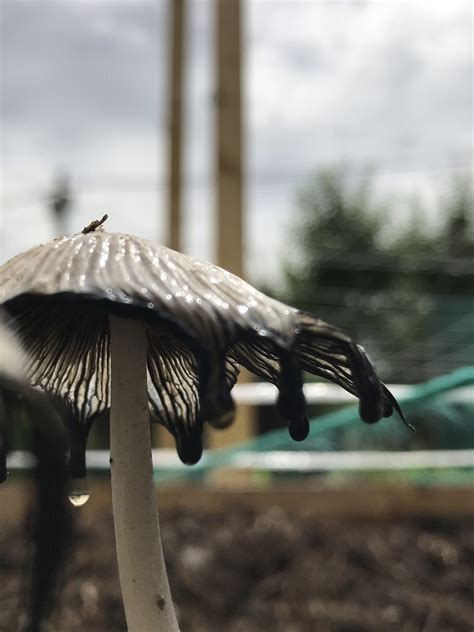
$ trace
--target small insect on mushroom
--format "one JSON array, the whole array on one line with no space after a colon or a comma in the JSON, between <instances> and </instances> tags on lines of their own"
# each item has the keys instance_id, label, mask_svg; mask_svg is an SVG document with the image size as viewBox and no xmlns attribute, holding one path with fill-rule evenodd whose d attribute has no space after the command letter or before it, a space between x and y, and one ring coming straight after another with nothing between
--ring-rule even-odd
<instances>
[{"instance_id":1,"label":"small insect on mushroom","mask_svg":"<svg viewBox=\"0 0 474 632\"><path fill-rule=\"evenodd\" d=\"M154 549L149 542L159 540L156 517L148 420L163 424L174 436L179 456L185 463L194 464L202 455L202 428L206 422L219 429L232 422L234 407L231 392L241 365L279 387L278 410L287 421L291 437L302 441L309 432L303 389L303 371L331 380L359 398L360 416L370 424L397 411L405 422L396 400L377 376L362 347L340 331L317 318L269 298L238 277L218 267L134 236L96 231L106 219L106 215L71 238L61 238L18 255L0 269L0 300L13 315L16 331L31 354L27 372L32 383L64 399L69 409L67 423L71 439L71 467L74 478L85 478L85 449L88 432L95 418L110 410L112 488L119 567L129 630L155 629L161 620L176 626L167 581L150 566L150 559L162 559L161 545ZM164 610L156 608L156 594L164 595Z\"/></svg>"},{"instance_id":2,"label":"small insect on mushroom","mask_svg":"<svg viewBox=\"0 0 474 632\"><path fill-rule=\"evenodd\" d=\"M103 229L103 225L108 218L108 214L104 214L102 218L99 220L94 220L89 224L85 227L83 228L82 233L82 234L86 234L97 230L101 230Z\"/></svg>"}]
</instances>

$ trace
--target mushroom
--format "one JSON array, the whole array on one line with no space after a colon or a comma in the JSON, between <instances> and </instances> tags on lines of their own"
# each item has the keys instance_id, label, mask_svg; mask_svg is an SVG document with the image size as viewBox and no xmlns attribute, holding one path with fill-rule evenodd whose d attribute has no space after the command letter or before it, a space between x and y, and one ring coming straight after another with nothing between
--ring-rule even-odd
<instances>
[{"instance_id":1,"label":"mushroom","mask_svg":"<svg viewBox=\"0 0 474 632\"><path fill-rule=\"evenodd\" d=\"M19 384L22 388L25 378L24 371L25 357L22 349L12 333L6 325L4 312L0 312L0 483L3 483L7 478L7 466L6 461L8 449L8 443L7 439L9 432L9 425L7 422L7 408L5 400L9 397L10 393L15 393L14 397L16 398L16 391Z\"/></svg>"},{"instance_id":2,"label":"mushroom","mask_svg":"<svg viewBox=\"0 0 474 632\"><path fill-rule=\"evenodd\" d=\"M6 479L7 473L6 468L7 438L13 432L12 423L25 410L32 425L33 451L36 457L36 508L34 518L33 537L35 542L29 600L22 624L23 632L39 632L43 621L48 615L51 609L59 571L65 560L70 542L72 525L70 512L64 498L68 483L65 445L64 427L45 395L27 384L25 371L26 355L6 324L6 314L0 311L0 438L2 449L2 480Z\"/></svg>"},{"instance_id":3,"label":"mushroom","mask_svg":"<svg viewBox=\"0 0 474 632\"><path fill-rule=\"evenodd\" d=\"M24 389L26 379L24 370L25 364L25 355L19 343L6 324L6 314L0 310L0 483L3 483L7 478L7 467L8 437L11 432L11 425L9 422L9 412L18 402L18 391Z\"/></svg>"},{"instance_id":4,"label":"mushroom","mask_svg":"<svg viewBox=\"0 0 474 632\"><path fill-rule=\"evenodd\" d=\"M334 382L358 397L361 419L371 424L396 410L404 419L396 400L378 378L363 349L343 333L319 319L267 297L241 279L220 268L134 236L104 232L100 226L105 217L72 237L62 237L16 256L0 269L0 300L14 317L16 331L30 353L29 377L33 384L62 397L68 403L72 476L81 479L85 476L85 445L92 420L110 410L112 494L119 572L129 630L178 629L164 565L158 525L152 471L149 419L164 425L175 438L178 454L184 463L195 464L201 456L203 423L222 429L232 422L234 407L231 392L241 365L279 387L278 408L295 440L305 439L309 430L303 391L303 370Z\"/></svg>"}]
</instances>

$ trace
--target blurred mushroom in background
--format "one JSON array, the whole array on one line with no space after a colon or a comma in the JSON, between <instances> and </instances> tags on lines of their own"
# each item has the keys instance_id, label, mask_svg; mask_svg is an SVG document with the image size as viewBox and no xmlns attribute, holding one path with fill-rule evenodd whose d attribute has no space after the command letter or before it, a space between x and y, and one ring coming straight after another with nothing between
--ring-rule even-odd
<instances>
[{"instance_id":1,"label":"blurred mushroom in background","mask_svg":"<svg viewBox=\"0 0 474 632\"><path fill-rule=\"evenodd\" d=\"M45 395L29 386L26 380L27 357L6 323L7 315L2 311L0 315L0 444L2 451L2 482L7 478L6 459L10 437L14 431L13 424L24 414L32 425L32 450L36 458L34 508L32 527L34 546L28 603L22 615L21 628L23 632L40 632L53 606L60 570L66 562L72 534L72 518L67 496L69 484L69 475L66 458L67 443L63 424Z\"/></svg>"}]
</instances>

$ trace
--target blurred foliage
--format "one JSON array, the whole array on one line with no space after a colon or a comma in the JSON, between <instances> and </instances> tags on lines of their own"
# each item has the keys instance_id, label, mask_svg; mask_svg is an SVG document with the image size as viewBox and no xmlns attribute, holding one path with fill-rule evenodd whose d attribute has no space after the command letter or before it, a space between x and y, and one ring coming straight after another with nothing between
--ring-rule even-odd
<instances>
[{"instance_id":1,"label":"blurred foliage","mask_svg":"<svg viewBox=\"0 0 474 632\"><path fill-rule=\"evenodd\" d=\"M473 182L468 179L453 179L437 202L437 229L427 230L426 212L415 199L408 210L409 223L404 225L398 218L393 204L376 202L371 176L355 179L343 167L318 171L300 193L298 200L299 213L292 239L292 258L284 266L284 290L272 292L275 297L315 314L345 330L365 346L385 382L417 383L474 363L474 231ZM400 428L394 433L377 432L357 426L326 437L334 449L381 447L407 449L407 441L412 448L474 447L473 406L466 406L456 410L443 408L445 414L437 414L433 407L418 411L413 421L418 430L415 442Z\"/></svg>"},{"instance_id":2,"label":"blurred foliage","mask_svg":"<svg viewBox=\"0 0 474 632\"><path fill-rule=\"evenodd\" d=\"M472 182L467 180L453 181L449 190L439 201L437 231L429 233L415 202L410 210L411 223L403 227L394 222L395 210L389 205L375 202L370 176L356 181L343 169L326 169L316 174L299 195L300 217L294 230L293 238L295 257L284 266L284 293L276 293L278 297L337 325L362 342L372 356L386 381L417 382L472 362L474 347L471 318L474 314L474 219Z\"/></svg>"}]
</instances>

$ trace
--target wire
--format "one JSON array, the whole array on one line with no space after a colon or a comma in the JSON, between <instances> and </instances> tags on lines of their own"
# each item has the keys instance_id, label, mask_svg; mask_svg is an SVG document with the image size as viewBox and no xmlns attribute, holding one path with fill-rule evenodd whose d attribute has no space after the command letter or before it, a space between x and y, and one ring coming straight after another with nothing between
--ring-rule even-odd
<instances>
[{"instance_id":1,"label":"wire","mask_svg":"<svg viewBox=\"0 0 474 632\"><path fill-rule=\"evenodd\" d=\"M439 266L439 259L433 259L433 265L428 265L421 263L416 263L412 256L410 263L402 261L397 264L392 264L386 263L368 253L364 255L354 255L349 252L344 252L339 256L344 258L323 256L320 261L321 265L330 264L333 269L352 271L355 269L365 271L369 273L372 271L394 271L400 273L411 273L430 272L454 277L469 276L474 276L474 258L455 259L451 259L449 263L445 263L443 267ZM471 269L461 269L461 266L467 266Z\"/></svg>"},{"instance_id":2,"label":"wire","mask_svg":"<svg viewBox=\"0 0 474 632\"><path fill-rule=\"evenodd\" d=\"M468 295L456 295L467 303L467 308L448 309L449 303L457 298L444 295L426 295L413 299L426 303L416 307L401 305L391 294L385 295L383 291L378 293L374 292L369 293L346 286L339 286L332 288L325 286L315 290L319 297L313 301L296 301L289 297L278 295L278 299L289 304L296 304L307 307L331 306L340 307L352 307L369 310L363 316L376 318L379 311L400 312L415 312L427 316L441 314L463 315L474 311L474 298ZM439 300L447 302L447 307L436 305ZM345 295L340 297L341 292Z\"/></svg>"},{"instance_id":3,"label":"wire","mask_svg":"<svg viewBox=\"0 0 474 632\"><path fill-rule=\"evenodd\" d=\"M375 261L392 260L392 264L398 264L400 261L413 259L416 263L423 262L441 263L440 262L452 263L453 257L440 250L432 254L415 254L408 253L406 254L389 252L375 248L369 251L365 251L353 249L342 248L325 243L324 250L320 259L324 263L328 260L336 259L341 257L352 256L356 257L360 260L368 261L367 259ZM472 264L474 263L474 256L456 258L456 262L462 261ZM329 258L325 253L332 250L333 256ZM474 240L474 227L473 225L472 237ZM351 232L350 225L346 231ZM303 218L303 227L306 225Z\"/></svg>"},{"instance_id":4,"label":"wire","mask_svg":"<svg viewBox=\"0 0 474 632\"><path fill-rule=\"evenodd\" d=\"M167 178L160 174L137 174L132 176L105 174L98 178L84 176L75 178L75 196L94 194L111 195L119 193L139 194L156 192L166 190L168 186ZM302 179L307 180L309 174L314 174L317 169L323 167L323 165L289 167L285 165L278 169L262 170L253 175L247 167L246 187L286 186L301 183ZM380 167L375 170L375 176L429 173L436 173L442 171L467 171L473 168L472 162L467 161L460 164L442 165L427 167L419 167L412 169L400 168ZM36 189L25 192L18 192L4 193L4 198L13 198L4 210L10 212L19 206L14 202L14 197L26 198L48 198L50 192ZM212 179L212 173L184 173L183 178L186 187L195 188L207 187ZM345 161L344 165L348 168L348 176L352 175L349 170L365 171L373 165L373 159L366 158L355 162Z\"/></svg>"}]
</instances>

